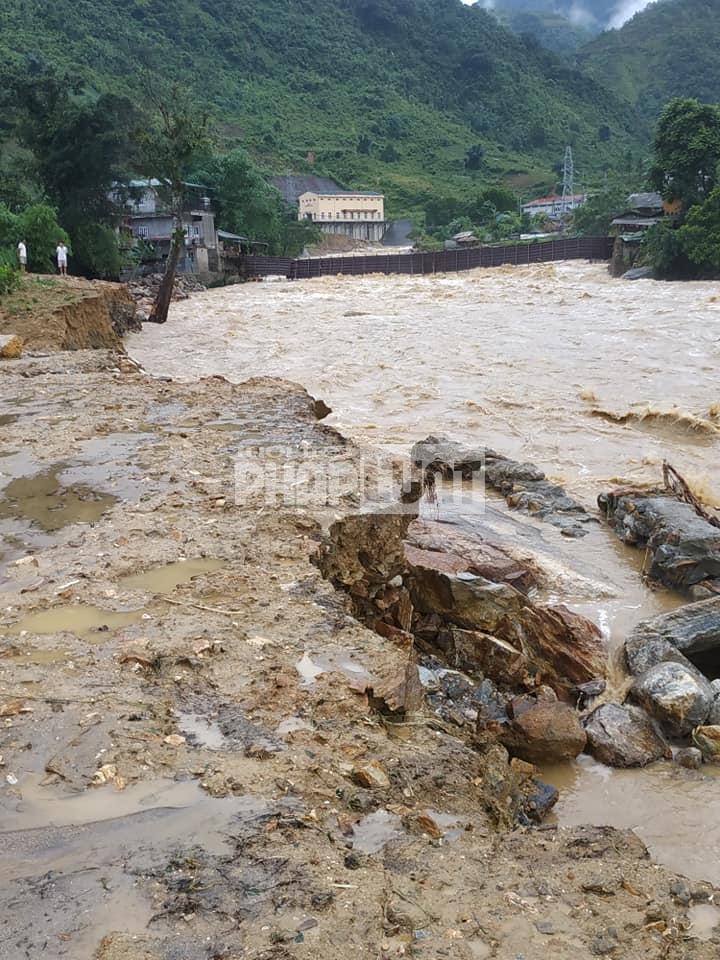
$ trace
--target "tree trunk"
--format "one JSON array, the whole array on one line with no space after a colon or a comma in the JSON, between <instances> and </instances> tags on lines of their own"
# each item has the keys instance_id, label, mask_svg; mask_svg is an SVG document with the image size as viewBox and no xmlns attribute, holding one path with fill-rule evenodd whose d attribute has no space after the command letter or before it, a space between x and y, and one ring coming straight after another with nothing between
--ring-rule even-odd
<instances>
[{"instance_id":1,"label":"tree trunk","mask_svg":"<svg viewBox=\"0 0 720 960\"><path fill-rule=\"evenodd\" d=\"M176 268L180 253L184 246L184 232L182 223L178 223L174 229L169 253L166 265L166 269L159 288L158 293L147 322L166 323L173 290Z\"/></svg>"}]
</instances>

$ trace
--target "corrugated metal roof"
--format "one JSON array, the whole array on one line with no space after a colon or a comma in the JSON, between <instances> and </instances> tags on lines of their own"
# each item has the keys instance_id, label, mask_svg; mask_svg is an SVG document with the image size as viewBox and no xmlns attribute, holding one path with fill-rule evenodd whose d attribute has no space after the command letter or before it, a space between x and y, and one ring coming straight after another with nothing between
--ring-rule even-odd
<instances>
[{"instance_id":1,"label":"corrugated metal roof","mask_svg":"<svg viewBox=\"0 0 720 960\"><path fill-rule=\"evenodd\" d=\"M663 200L660 192L644 192L640 193L632 194L627 198L628 205L634 209L663 209Z\"/></svg>"}]
</instances>

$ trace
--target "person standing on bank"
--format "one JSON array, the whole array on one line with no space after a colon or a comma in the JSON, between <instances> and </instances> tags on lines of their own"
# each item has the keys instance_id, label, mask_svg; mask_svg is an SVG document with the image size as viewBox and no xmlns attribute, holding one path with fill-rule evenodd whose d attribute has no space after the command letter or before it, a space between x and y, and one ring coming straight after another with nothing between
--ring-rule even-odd
<instances>
[{"instance_id":1,"label":"person standing on bank","mask_svg":"<svg viewBox=\"0 0 720 960\"><path fill-rule=\"evenodd\" d=\"M21 272L26 272L27 258L27 248L24 240L21 239L18 243L17 248L17 254Z\"/></svg>"},{"instance_id":2,"label":"person standing on bank","mask_svg":"<svg viewBox=\"0 0 720 960\"><path fill-rule=\"evenodd\" d=\"M58 270L61 276L67 276L67 248L64 242L60 241L56 249Z\"/></svg>"}]
</instances>

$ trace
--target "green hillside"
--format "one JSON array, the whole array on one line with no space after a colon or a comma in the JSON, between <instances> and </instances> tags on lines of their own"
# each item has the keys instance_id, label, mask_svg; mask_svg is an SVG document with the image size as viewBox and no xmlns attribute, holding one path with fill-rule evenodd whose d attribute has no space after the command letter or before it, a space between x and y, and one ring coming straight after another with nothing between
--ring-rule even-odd
<instances>
[{"instance_id":1,"label":"green hillside","mask_svg":"<svg viewBox=\"0 0 720 960\"><path fill-rule=\"evenodd\" d=\"M453 0L182 0L170 4L153 0L59 0L52 2L0 0L0 81L11 75L36 76L59 70L97 91L129 92L139 106L153 77L181 80L214 110L228 144L242 145L270 172L314 170L355 186L380 189L387 195L391 215L420 207L428 197L439 194L465 195L480 183L505 183L525 191L553 186L566 144L573 145L577 166L588 180L642 144L631 110L562 59L508 32L488 12ZM6 102L0 127L10 137L13 105Z\"/></svg>"},{"instance_id":2,"label":"green hillside","mask_svg":"<svg viewBox=\"0 0 720 960\"><path fill-rule=\"evenodd\" d=\"M696 98L703 102L720 103L720 4L715 0L663 0L649 6L618 30L603 34L587 45L578 57L578 66L612 89L618 96L638 110L640 115L653 122L666 102L676 96Z\"/></svg>"}]
</instances>

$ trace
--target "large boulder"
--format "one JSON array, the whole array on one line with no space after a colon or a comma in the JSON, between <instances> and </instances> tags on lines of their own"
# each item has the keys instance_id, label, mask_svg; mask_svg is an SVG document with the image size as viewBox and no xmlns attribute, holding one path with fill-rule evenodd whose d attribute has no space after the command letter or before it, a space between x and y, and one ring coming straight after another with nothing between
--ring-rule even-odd
<instances>
[{"instance_id":1,"label":"large boulder","mask_svg":"<svg viewBox=\"0 0 720 960\"><path fill-rule=\"evenodd\" d=\"M696 671L691 670L684 664L672 661L665 661L652 667L638 678L633 687L633 695L658 722L672 735L686 736L697 726L703 723L710 713L714 697L709 681Z\"/></svg>"},{"instance_id":2,"label":"large boulder","mask_svg":"<svg viewBox=\"0 0 720 960\"><path fill-rule=\"evenodd\" d=\"M671 754L669 748L657 726L644 710L636 706L607 703L597 708L586 721L587 751L600 762L613 767L641 767Z\"/></svg>"},{"instance_id":3,"label":"large boulder","mask_svg":"<svg viewBox=\"0 0 720 960\"><path fill-rule=\"evenodd\" d=\"M542 699L517 714L506 724L500 725L498 729L501 741L511 755L532 763L553 762L573 759L582 752L586 744L586 734L577 712L567 704L557 701Z\"/></svg>"}]
</instances>

